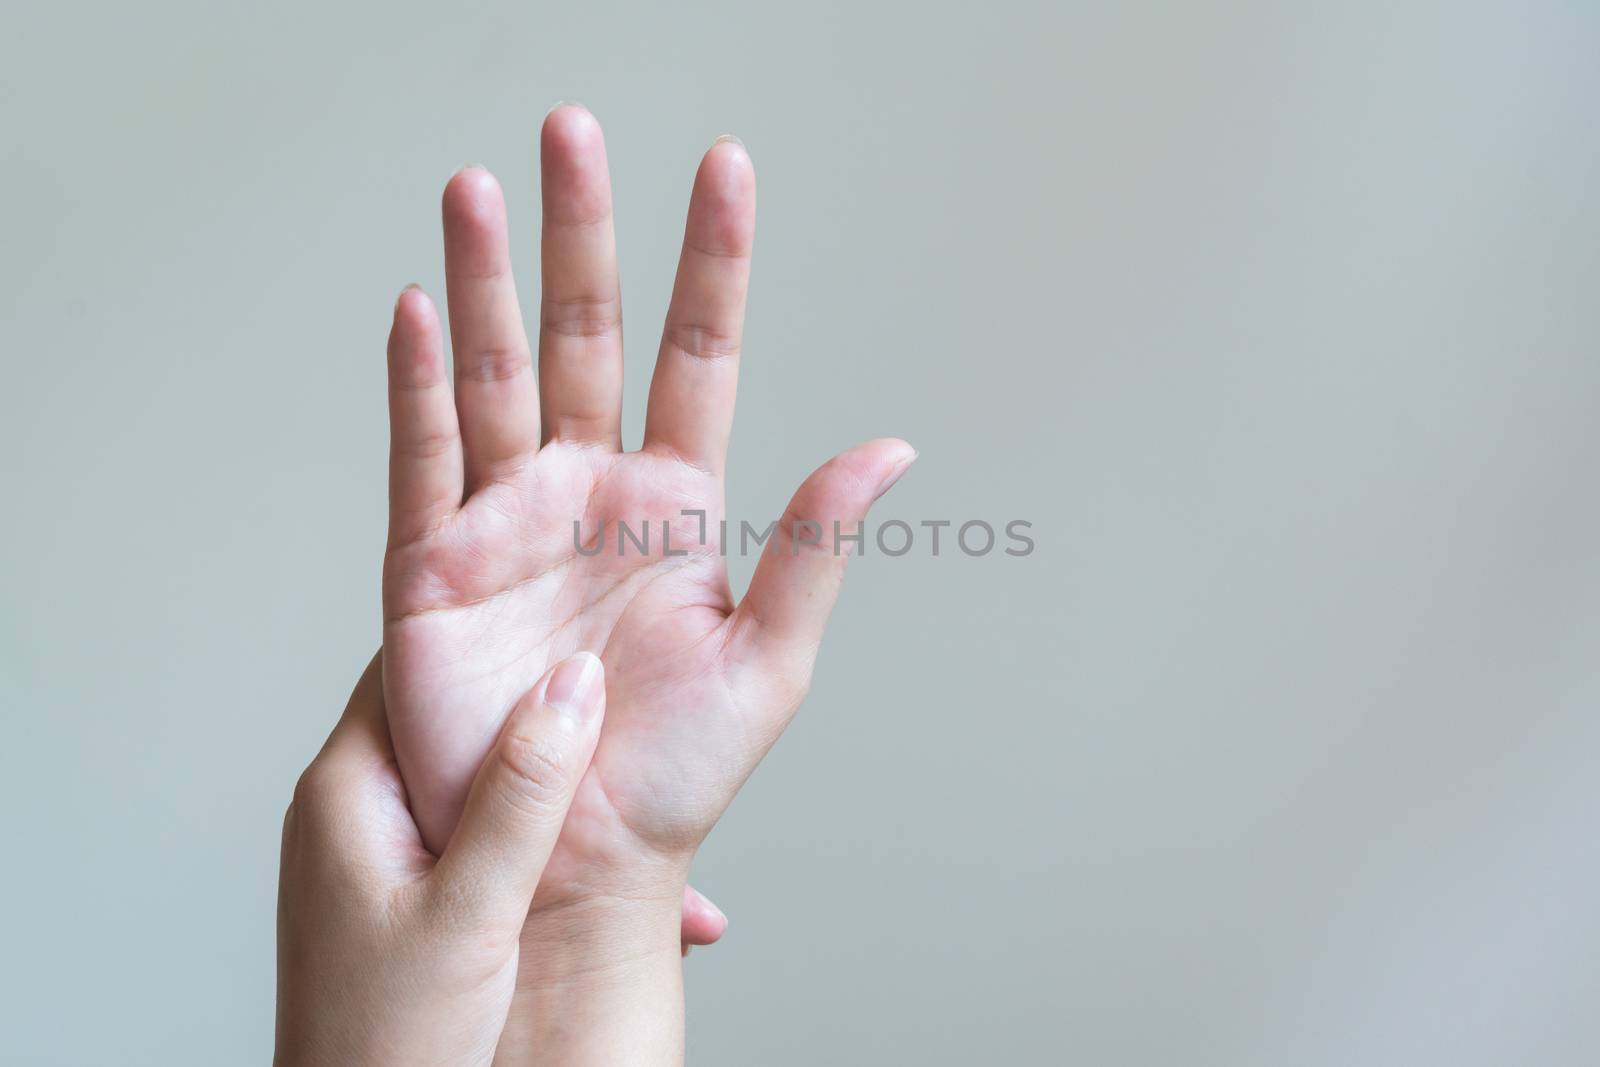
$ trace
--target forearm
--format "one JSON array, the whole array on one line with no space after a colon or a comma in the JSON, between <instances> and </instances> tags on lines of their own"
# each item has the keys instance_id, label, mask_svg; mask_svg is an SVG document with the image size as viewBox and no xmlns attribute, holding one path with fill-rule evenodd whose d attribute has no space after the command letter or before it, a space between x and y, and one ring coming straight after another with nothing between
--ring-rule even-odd
<instances>
[{"instance_id":1,"label":"forearm","mask_svg":"<svg viewBox=\"0 0 1600 1067\"><path fill-rule=\"evenodd\" d=\"M681 959L679 896L659 900L578 904L530 919L524 930L516 992L495 1059L497 1065L558 1064L567 1067L593 1065L678 1065L684 1061L684 1008Z\"/></svg>"}]
</instances>

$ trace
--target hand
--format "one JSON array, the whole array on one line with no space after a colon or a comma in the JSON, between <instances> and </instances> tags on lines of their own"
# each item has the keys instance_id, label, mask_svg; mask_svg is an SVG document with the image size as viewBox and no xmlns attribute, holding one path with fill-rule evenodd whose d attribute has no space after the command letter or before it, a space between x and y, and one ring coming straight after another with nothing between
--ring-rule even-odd
<instances>
[{"instance_id":1,"label":"hand","mask_svg":"<svg viewBox=\"0 0 1600 1067\"><path fill-rule=\"evenodd\" d=\"M603 671L597 658L583 654L560 663L517 705L471 789L460 827L438 860L423 845L394 762L376 657L358 683L342 719L298 785L284 825L279 902L279 988L276 1061L281 1064L491 1063L512 1001L520 953L519 937L534 891L599 735L604 705Z\"/></svg>"},{"instance_id":2,"label":"hand","mask_svg":"<svg viewBox=\"0 0 1600 1067\"><path fill-rule=\"evenodd\" d=\"M754 222L754 172L743 146L724 139L707 151L695 179L678 273L656 364L642 449L621 451L621 329L608 171L598 123L581 108L560 107L547 117L541 139L544 202L542 300L537 387L511 272L503 196L490 174L472 167L451 179L443 205L455 390L446 376L440 322L429 299L413 287L398 299L390 342L391 512L384 581L384 687L400 766L425 843L436 849L449 839L472 776L505 716L551 662L579 650L595 650L607 664L608 721L536 897L529 936L560 929L546 944L571 943L574 926L629 930L613 911L642 916L637 945L657 952L666 914L675 919L691 855L801 702L846 562L831 538L835 521L848 535L915 456L906 443L886 438L859 446L823 465L797 491L743 601L734 605L716 535L723 512L723 470L732 417ZM648 552L621 542L618 522L652 527ZM661 523L670 523L673 553L662 551Z\"/></svg>"}]
</instances>

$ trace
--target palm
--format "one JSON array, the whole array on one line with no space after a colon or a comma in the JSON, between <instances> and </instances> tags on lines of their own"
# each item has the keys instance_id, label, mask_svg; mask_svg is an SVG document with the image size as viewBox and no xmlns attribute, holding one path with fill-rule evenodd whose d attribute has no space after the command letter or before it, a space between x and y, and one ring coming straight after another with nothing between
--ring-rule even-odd
<instances>
[{"instance_id":1,"label":"palm","mask_svg":"<svg viewBox=\"0 0 1600 1067\"><path fill-rule=\"evenodd\" d=\"M398 302L390 349L392 447L390 544L385 564L384 690L398 759L424 841L440 849L459 816L469 783L510 711L554 662L582 649L598 653L606 665L607 709L601 739L545 878L553 886L582 884L644 848L667 854L691 853L793 711L804 688L844 561L826 548L767 554L745 601L735 606L716 544L755 205L749 159L738 145L714 145L697 175L678 278L653 382L643 450L620 451L621 343L608 179L598 127L585 111L561 107L548 118L544 133L544 273L537 387L509 269L503 200L485 171L463 170L445 191L446 268L456 368L454 392L444 374L440 325L426 296L409 289ZM912 457L904 442L885 440L862 445L820 469L797 493L788 517L852 526ZM662 541L663 521L671 525L670 555Z\"/></svg>"},{"instance_id":2,"label":"palm","mask_svg":"<svg viewBox=\"0 0 1600 1067\"><path fill-rule=\"evenodd\" d=\"M409 720L409 709L428 709L430 764L443 752L456 752L463 771L470 776L512 707L554 663L579 650L593 650L630 668L609 686L607 723L582 812L592 819L599 799L628 827L654 821L638 801L666 743L676 740L672 715L717 714L719 643L706 640L725 624L733 608L721 558L698 544L699 518L682 516L684 510L707 512L711 530L720 511L720 488L711 476L676 461L640 453L622 454L548 446L511 480L485 488L428 541L400 549L391 561L386 632L386 688L397 718ZM662 519L676 520L670 559L660 545ZM649 537L648 553L620 535L624 523L637 538ZM696 798L679 795L674 811ZM459 803L458 782L445 785ZM586 541L580 553L574 530Z\"/></svg>"}]
</instances>

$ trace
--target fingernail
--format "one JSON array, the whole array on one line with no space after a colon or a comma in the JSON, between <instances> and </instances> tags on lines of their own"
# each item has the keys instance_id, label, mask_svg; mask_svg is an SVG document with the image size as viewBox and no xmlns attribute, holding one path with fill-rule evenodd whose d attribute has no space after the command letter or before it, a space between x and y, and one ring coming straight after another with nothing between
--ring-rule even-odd
<instances>
[{"instance_id":1,"label":"fingernail","mask_svg":"<svg viewBox=\"0 0 1600 1067\"><path fill-rule=\"evenodd\" d=\"M600 660L590 652L579 652L558 665L547 684L544 701L547 706L581 721L590 718L598 711L603 690L603 668Z\"/></svg>"},{"instance_id":2,"label":"fingernail","mask_svg":"<svg viewBox=\"0 0 1600 1067\"><path fill-rule=\"evenodd\" d=\"M741 139L737 136L733 134L720 134L713 142L714 145L718 144L729 143L737 145L742 148L746 147Z\"/></svg>"},{"instance_id":3,"label":"fingernail","mask_svg":"<svg viewBox=\"0 0 1600 1067\"><path fill-rule=\"evenodd\" d=\"M877 492L877 498L888 492L918 458L919 453L913 448L894 466L881 484Z\"/></svg>"},{"instance_id":4,"label":"fingernail","mask_svg":"<svg viewBox=\"0 0 1600 1067\"><path fill-rule=\"evenodd\" d=\"M715 903L697 890L690 886L690 891L699 903L703 907L718 918L726 925L727 921L727 917Z\"/></svg>"},{"instance_id":5,"label":"fingernail","mask_svg":"<svg viewBox=\"0 0 1600 1067\"><path fill-rule=\"evenodd\" d=\"M547 117L556 110L564 106L576 107L586 111L590 110L583 104L574 100L564 100L559 100L548 109L546 113Z\"/></svg>"}]
</instances>

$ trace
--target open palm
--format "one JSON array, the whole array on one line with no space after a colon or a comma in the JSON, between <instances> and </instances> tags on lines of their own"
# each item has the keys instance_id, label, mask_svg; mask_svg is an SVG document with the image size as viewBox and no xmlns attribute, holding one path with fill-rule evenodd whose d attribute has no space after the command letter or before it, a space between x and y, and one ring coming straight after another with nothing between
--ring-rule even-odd
<instances>
[{"instance_id":1,"label":"open palm","mask_svg":"<svg viewBox=\"0 0 1600 1067\"><path fill-rule=\"evenodd\" d=\"M544 899L601 888L643 857L682 867L799 705L844 568L832 531L851 531L915 456L908 445L892 438L869 442L832 459L802 484L768 544L747 597L734 604L719 547L724 461L731 424L754 224L754 175L743 146L724 139L707 151L695 179L679 268L652 382L643 448L628 454L621 450L622 339L608 170L599 126L587 111L565 105L547 117L541 140L544 210L538 383L510 269L504 197L489 173L472 167L452 178L444 197L446 267L455 385L446 374L440 321L428 297L412 287L400 295L390 341L391 511L384 580L384 691L397 755L415 817L429 847L440 850L460 815L469 784L511 710L554 662L582 649L604 661L608 708L602 736L539 892Z\"/></svg>"}]
</instances>

